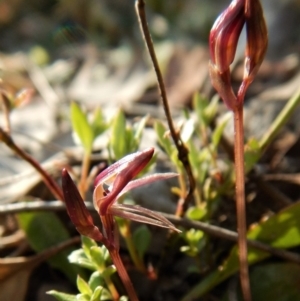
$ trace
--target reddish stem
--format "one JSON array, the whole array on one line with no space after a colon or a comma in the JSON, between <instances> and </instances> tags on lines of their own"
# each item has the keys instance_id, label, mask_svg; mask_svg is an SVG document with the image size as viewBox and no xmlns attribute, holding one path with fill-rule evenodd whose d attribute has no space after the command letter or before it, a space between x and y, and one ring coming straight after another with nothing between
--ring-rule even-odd
<instances>
[{"instance_id":1,"label":"reddish stem","mask_svg":"<svg viewBox=\"0 0 300 301\"><path fill-rule=\"evenodd\" d=\"M139 301L134 288L127 272L124 266L120 256L119 251L114 248L109 248L108 251L109 249L110 256L112 260L123 283L127 292L130 301Z\"/></svg>"},{"instance_id":2,"label":"reddish stem","mask_svg":"<svg viewBox=\"0 0 300 301\"><path fill-rule=\"evenodd\" d=\"M40 174L43 180L46 185L56 198L62 201L64 201L63 194L61 189L59 186L53 179L43 168L35 159L25 152L17 145L15 143L9 134L5 132L1 127L0 129L0 141L4 142L5 144L19 156L33 166Z\"/></svg>"},{"instance_id":3,"label":"reddish stem","mask_svg":"<svg viewBox=\"0 0 300 301\"><path fill-rule=\"evenodd\" d=\"M252 301L249 277L249 273L247 256L248 252L247 247L247 236L246 213L245 190L245 182L244 159L244 139L243 116L243 106L239 104L233 112L234 114L235 145L235 163L236 185L236 199L237 217L238 239L239 260L240 266L240 272L241 284L243 296L245 301Z\"/></svg>"}]
</instances>

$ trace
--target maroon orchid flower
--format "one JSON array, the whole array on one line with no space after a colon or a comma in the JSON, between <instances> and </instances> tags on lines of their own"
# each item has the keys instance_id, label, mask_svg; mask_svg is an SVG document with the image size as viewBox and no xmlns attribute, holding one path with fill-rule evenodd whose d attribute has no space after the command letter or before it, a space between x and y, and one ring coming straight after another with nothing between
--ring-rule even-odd
<instances>
[{"instance_id":1,"label":"maroon orchid flower","mask_svg":"<svg viewBox=\"0 0 300 301\"><path fill-rule=\"evenodd\" d=\"M135 221L154 225L178 231L173 224L160 214L140 206L134 205L119 204L117 200L127 192L133 189L159 180L164 180L178 175L174 173L156 174L133 180L144 167L148 164L152 157L154 152L153 147L145 150L128 155L110 166L99 174L95 181L95 187L93 199L95 209L97 210L101 219L103 226L103 233L94 225L92 217L85 205L74 183L65 168L62 172L62 184L67 211L78 232L99 241L103 242L108 246L112 246L117 249L118 247L118 237L115 227L114 216L117 216Z\"/></svg>"}]
</instances>

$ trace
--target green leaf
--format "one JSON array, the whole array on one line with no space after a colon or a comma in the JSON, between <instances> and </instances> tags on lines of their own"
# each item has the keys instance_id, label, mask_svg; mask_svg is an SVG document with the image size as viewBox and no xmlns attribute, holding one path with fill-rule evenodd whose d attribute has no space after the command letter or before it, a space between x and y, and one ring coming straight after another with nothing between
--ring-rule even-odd
<instances>
[{"instance_id":1,"label":"green leaf","mask_svg":"<svg viewBox=\"0 0 300 301\"><path fill-rule=\"evenodd\" d=\"M90 238L86 236L82 235L81 238L82 244L82 248L87 257L90 257L90 251L91 247L96 246L97 246L97 243L95 241Z\"/></svg>"},{"instance_id":2,"label":"green leaf","mask_svg":"<svg viewBox=\"0 0 300 301\"><path fill-rule=\"evenodd\" d=\"M79 301L90 301L90 296L86 294L79 294L76 296L76 300Z\"/></svg>"},{"instance_id":3,"label":"green leaf","mask_svg":"<svg viewBox=\"0 0 300 301\"><path fill-rule=\"evenodd\" d=\"M90 251L90 255L92 260L97 267L98 270L103 270L105 267L105 258L103 253L102 248L97 246L98 247L93 246L95 247L91 247Z\"/></svg>"},{"instance_id":4,"label":"green leaf","mask_svg":"<svg viewBox=\"0 0 300 301\"><path fill-rule=\"evenodd\" d=\"M267 220L260 223L249 230L247 237L250 239L261 241L277 248L284 249L294 247L300 245L300 203L295 203L276 214L272 216ZM239 270L239 262L238 258L237 247L235 246L231 251L229 257L223 265L209 275L200 283L193 288L181 301L188 301L198 299L217 285ZM250 247L248 251L248 262L251 264L261 261L270 256L268 253Z\"/></svg>"},{"instance_id":5,"label":"green leaf","mask_svg":"<svg viewBox=\"0 0 300 301\"><path fill-rule=\"evenodd\" d=\"M112 276L116 271L116 267L113 265L111 265L107 267L106 268L102 273L103 278L108 278Z\"/></svg>"},{"instance_id":6,"label":"green leaf","mask_svg":"<svg viewBox=\"0 0 300 301\"><path fill-rule=\"evenodd\" d=\"M189 245L185 245L180 248L180 251L187 254L187 255L192 257L199 256L199 254L206 244L206 237L203 231L194 229L193 228L186 231L182 234L182 235L184 239L188 244Z\"/></svg>"},{"instance_id":7,"label":"green leaf","mask_svg":"<svg viewBox=\"0 0 300 301\"><path fill-rule=\"evenodd\" d=\"M42 251L54 246L67 240L70 238L69 234L62 223L54 213L48 212L39 212L37 213L21 213L17 215L19 224L22 229L26 234L29 243L32 249L38 252ZM77 268L70 264L67 258L70 253L74 248L71 247L50 258L48 262L54 267L62 271L70 280L74 281L79 270Z\"/></svg>"},{"instance_id":8,"label":"green leaf","mask_svg":"<svg viewBox=\"0 0 300 301\"><path fill-rule=\"evenodd\" d=\"M193 99L193 107L197 115L199 122L206 125L208 124L208 120L206 118L205 113L205 109L208 105L209 104L208 100L198 93L195 93Z\"/></svg>"},{"instance_id":9,"label":"green leaf","mask_svg":"<svg viewBox=\"0 0 300 301\"><path fill-rule=\"evenodd\" d=\"M219 122L212 135L212 142L215 148L216 147L218 146L223 133L226 126L228 122L231 118L232 117L232 113L230 112L227 113L229 114L225 114L222 118L220 122Z\"/></svg>"},{"instance_id":10,"label":"green leaf","mask_svg":"<svg viewBox=\"0 0 300 301\"><path fill-rule=\"evenodd\" d=\"M99 271L95 271L90 277L90 278L88 282L89 285L93 292L96 288L100 286L104 286L105 284L105 282L102 276Z\"/></svg>"},{"instance_id":11,"label":"green leaf","mask_svg":"<svg viewBox=\"0 0 300 301\"><path fill-rule=\"evenodd\" d=\"M134 139L134 135L133 130L131 127L127 127L126 130L124 138L126 143L125 142L125 146L124 155L122 157L129 153L136 151L137 147L138 149L138 145L137 143Z\"/></svg>"},{"instance_id":12,"label":"green leaf","mask_svg":"<svg viewBox=\"0 0 300 301\"><path fill-rule=\"evenodd\" d=\"M165 136L167 131L165 127L161 121L156 121L154 125L154 128L158 137L158 141L159 143L164 149L169 156L170 157L172 156L173 150L173 146L171 142L169 137Z\"/></svg>"},{"instance_id":13,"label":"green leaf","mask_svg":"<svg viewBox=\"0 0 300 301\"><path fill-rule=\"evenodd\" d=\"M77 297L76 296L76 295L67 294L65 293L59 292L55 290L51 290L46 293L56 298L56 300L61 301L78 301Z\"/></svg>"},{"instance_id":14,"label":"green leaf","mask_svg":"<svg viewBox=\"0 0 300 301\"><path fill-rule=\"evenodd\" d=\"M96 289L96 291L98 290L100 294L98 295L100 295L100 299L97 300L112 300L112 296L110 292L105 288L101 287L103 288L100 287Z\"/></svg>"},{"instance_id":15,"label":"green leaf","mask_svg":"<svg viewBox=\"0 0 300 301\"><path fill-rule=\"evenodd\" d=\"M258 161L260 159L261 155L261 151L259 143L256 139L252 138L247 143L245 147L245 168L246 172L249 172Z\"/></svg>"},{"instance_id":16,"label":"green leaf","mask_svg":"<svg viewBox=\"0 0 300 301\"><path fill-rule=\"evenodd\" d=\"M97 269L97 266L92 262L90 258L88 258L86 254L82 249L78 249L78 250L73 251L68 257L69 262L88 269L94 271Z\"/></svg>"},{"instance_id":17,"label":"green leaf","mask_svg":"<svg viewBox=\"0 0 300 301\"><path fill-rule=\"evenodd\" d=\"M102 286L98 286L93 292L93 293L91 297L91 301L96 301L100 300L101 295L103 290L103 287Z\"/></svg>"},{"instance_id":18,"label":"green leaf","mask_svg":"<svg viewBox=\"0 0 300 301\"><path fill-rule=\"evenodd\" d=\"M111 127L111 131L110 146L113 151L116 160L120 159L125 155L127 150L126 143L127 132L126 127L126 121L124 113L123 113L120 109L114 118Z\"/></svg>"},{"instance_id":19,"label":"green leaf","mask_svg":"<svg viewBox=\"0 0 300 301\"><path fill-rule=\"evenodd\" d=\"M143 131L149 118L148 114L147 116L143 117L139 122L134 123L133 127L134 139L137 145L137 147L140 143L142 137ZM136 151L137 150L132 150L132 152Z\"/></svg>"},{"instance_id":20,"label":"green leaf","mask_svg":"<svg viewBox=\"0 0 300 301\"><path fill-rule=\"evenodd\" d=\"M93 120L91 124L93 135L94 140L95 138L103 133L108 127L108 125L104 118L102 111L101 112L100 108L97 108L94 112L93 116Z\"/></svg>"},{"instance_id":21,"label":"green leaf","mask_svg":"<svg viewBox=\"0 0 300 301\"><path fill-rule=\"evenodd\" d=\"M86 115L82 110L79 105L74 102L72 102L71 107L71 117L72 127L74 131L77 135L81 142L81 143L84 148L86 152L90 153L92 151L92 147L94 138L92 126L89 123Z\"/></svg>"},{"instance_id":22,"label":"green leaf","mask_svg":"<svg viewBox=\"0 0 300 301\"><path fill-rule=\"evenodd\" d=\"M138 255L141 259L145 256L144 255L148 248L151 241L151 233L146 225L141 225L134 231L133 236L134 246L135 244L138 254Z\"/></svg>"},{"instance_id":23,"label":"green leaf","mask_svg":"<svg viewBox=\"0 0 300 301\"><path fill-rule=\"evenodd\" d=\"M77 286L80 293L90 296L92 295L92 291L87 282L82 278L78 275L77 278Z\"/></svg>"},{"instance_id":24,"label":"green leaf","mask_svg":"<svg viewBox=\"0 0 300 301\"><path fill-rule=\"evenodd\" d=\"M204 109L204 113L205 119L208 125L215 117L217 112L218 112L219 104L219 99L220 99L218 95L215 95L209 102L207 107Z\"/></svg>"},{"instance_id":25,"label":"green leaf","mask_svg":"<svg viewBox=\"0 0 300 301\"><path fill-rule=\"evenodd\" d=\"M191 207L187 210L186 214L187 218L191 219L192 220L200 220L205 217L206 213L207 215L207 210L204 208L195 207Z\"/></svg>"}]
</instances>

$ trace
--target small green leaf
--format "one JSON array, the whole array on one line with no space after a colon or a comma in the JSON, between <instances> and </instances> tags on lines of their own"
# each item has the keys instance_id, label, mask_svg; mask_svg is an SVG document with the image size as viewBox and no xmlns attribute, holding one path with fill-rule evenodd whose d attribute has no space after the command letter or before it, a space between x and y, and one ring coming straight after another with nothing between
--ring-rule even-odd
<instances>
[{"instance_id":1,"label":"small green leaf","mask_svg":"<svg viewBox=\"0 0 300 301\"><path fill-rule=\"evenodd\" d=\"M128 301L129 300L127 296L121 296L119 300L120 301Z\"/></svg>"},{"instance_id":2,"label":"small green leaf","mask_svg":"<svg viewBox=\"0 0 300 301\"><path fill-rule=\"evenodd\" d=\"M113 151L114 155L117 160L122 158L126 153L127 148L126 145L127 130L126 129L126 121L124 113L123 113L120 109L114 118L111 127L111 131L110 146Z\"/></svg>"},{"instance_id":3,"label":"small green leaf","mask_svg":"<svg viewBox=\"0 0 300 301\"><path fill-rule=\"evenodd\" d=\"M97 266L92 262L90 258L88 258L86 254L82 249L78 249L78 250L73 251L68 257L69 262L77 265L91 270L94 271L97 269Z\"/></svg>"},{"instance_id":4,"label":"small green leaf","mask_svg":"<svg viewBox=\"0 0 300 301\"><path fill-rule=\"evenodd\" d=\"M65 293L59 292L55 290L51 290L46 293L56 298L56 300L61 301L78 301L77 297L76 296L76 295L67 294Z\"/></svg>"},{"instance_id":5,"label":"small green leaf","mask_svg":"<svg viewBox=\"0 0 300 301\"><path fill-rule=\"evenodd\" d=\"M102 134L108 127L108 125L104 118L102 111L101 112L100 108L98 108L94 111L93 118L91 125L93 133L94 139L98 136Z\"/></svg>"},{"instance_id":6,"label":"small green leaf","mask_svg":"<svg viewBox=\"0 0 300 301\"><path fill-rule=\"evenodd\" d=\"M146 225L141 225L134 231L133 236L133 240L137 250L138 254L138 255L141 259L145 256L144 255L148 248L151 241L151 233Z\"/></svg>"},{"instance_id":7,"label":"small green leaf","mask_svg":"<svg viewBox=\"0 0 300 301\"><path fill-rule=\"evenodd\" d=\"M74 102L72 102L71 107L71 117L72 127L74 131L77 135L80 140L83 147L84 147L85 151L89 153L91 152L94 138L92 126L89 123L86 115L82 110L79 105Z\"/></svg>"},{"instance_id":8,"label":"small green leaf","mask_svg":"<svg viewBox=\"0 0 300 301\"><path fill-rule=\"evenodd\" d=\"M82 244L82 248L87 257L91 256L90 255L90 251L91 247L96 246L97 246L97 243L93 240L90 238L86 236L82 235L81 238Z\"/></svg>"},{"instance_id":9,"label":"small green leaf","mask_svg":"<svg viewBox=\"0 0 300 301\"><path fill-rule=\"evenodd\" d=\"M137 150L138 146L137 142L134 140L134 136L133 129L131 127L127 127L126 130L125 134L125 138L124 138L126 143L125 144L125 148L124 153L122 157L129 153L133 152Z\"/></svg>"},{"instance_id":10,"label":"small green leaf","mask_svg":"<svg viewBox=\"0 0 300 301\"><path fill-rule=\"evenodd\" d=\"M231 118L232 117L232 113L230 112L227 113L229 114L225 114L222 118L220 122L219 122L212 135L212 142L215 148L216 147L218 146L223 133L226 126L228 122Z\"/></svg>"},{"instance_id":11,"label":"small green leaf","mask_svg":"<svg viewBox=\"0 0 300 301\"><path fill-rule=\"evenodd\" d=\"M142 137L143 131L149 118L148 114L147 116L143 117L139 122L134 123L133 128L134 135L134 139L139 146L140 142L140 141ZM134 149L133 151L135 151Z\"/></svg>"},{"instance_id":12,"label":"small green leaf","mask_svg":"<svg viewBox=\"0 0 300 301\"><path fill-rule=\"evenodd\" d=\"M215 118L217 111L218 113L219 103L219 99L220 99L219 95L215 95L209 102L208 106L204 109L204 114L207 124L208 124Z\"/></svg>"},{"instance_id":13,"label":"small green leaf","mask_svg":"<svg viewBox=\"0 0 300 301\"><path fill-rule=\"evenodd\" d=\"M103 245L101 248L102 248L102 251L103 257L106 263L107 262L111 262L111 260L109 252L107 248Z\"/></svg>"},{"instance_id":14,"label":"small green leaf","mask_svg":"<svg viewBox=\"0 0 300 301\"><path fill-rule=\"evenodd\" d=\"M219 97L214 97L210 100L209 100L202 95L198 93L196 93L193 98L193 105L194 111L195 111L198 118L200 124L204 126L208 126L212 121L215 117L218 110L218 107Z\"/></svg>"},{"instance_id":15,"label":"small green leaf","mask_svg":"<svg viewBox=\"0 0 300 301\"><path fill-rule=\"evenodd\" d=\"M105 288L100 288L100 287L96 289L97 291L97 289L100 290L100 299L98 299L102 301L107 300L112 300L112 297L110 292Z\"/></svg>"},{"instance_id":16,"label":"small green leaf","mask_svg":"<svg viewBox=\"0 0 300 301\"><path fill-rule=\"evenodd\" d=\"M88 282L89 285L93 292L96 288L100 286L104 286L105 284L105 282L102 276L99 271L95 271L90 277L90 278Z\"/></svg>"},{"instance_id":17,"label":"small green leaf","mask_svg":"<svg viewBox=\"0 0 300 301\"><path fill-rule=\"evenodd\" d=\"M104 255L102 251L102 248L97 246L98 247L93 246L95 247L91 247L90 251L90 255L92 260L97 267L98 270L103 270L105 267L105 260Z\"/></svg>"},{"instance_id":18,"label":"small green leaf","mask_svg":"<svg viewBox=\"0 0 300 301\"><path fill-rule=\"evenodd\" d=\"M103 274L102 272L103 277L109 277L116 272L116 267L113 265L106 267L106 268L103 272Z\"/></svg>"},{"instance_id":19,"label":"small green leaf","mask_svg":"<svg viewBox=\"0 0 300 301\"><path fill-rule=\"evenodd\" d=\"M79 294L76 296L76 300L79 301L90 301L90 296L86 294Z\"/></svg>"},{"instance_id":20,"label":"small green leaf","mask_svg":"<svg viewBox=\"0 0 300 301\"><path fill-rule=\"evenodd\" d=\"M206 216L207 212L205 208L191 207L187 210L186 214L187 218L191 219L192 220L200 220Z\"/></svg>"},{"instance_id":21,"label":"small green leaf","mask_svg":"<svg viewBox=\"0 0 300 301\"><path fill-rule=\"evenodd\" d=\"M193 172L196 180L197 179L198 181L198 176L200 172L200 163L198 159L199 155L199 149L194 146L196 145L192 142L190 141L186 144L188 145L189 153L189 160L191 165L193 169Z\"/></svg>"},{"instance_id":22,"label":"small green leaf","mask_svg":"<svg viewBox=\"0 0 300 301\"><path fill-rule=\"evenodd\" d=\"M40 212L36 213L21 213L17 215L20 226L26 234L29 243L32 248L37 252L42 251L54 246L67 240L70 238L69 234L62 223L54 213L48 212ZM63 251L49 259L49 263L54 267L62 271L70 280L74 281L79 270L68 262L67 257L73 249L71 247Z\"/></svg>"},{"instance_id":23,"label":"small green leaf","mask_svg":"<svg viewBox=\"0 0 300 301\"><path fill-rule=\"evenodd\" d=\"M93 293L91 297L91 301L96 301L100 300L101 295L103 290L103 287L102 286L98 286L93 292Z\"/></svg>"},{"instance_id":24,"label":"small green leaf","mask_svg":"<svg viewBox=\"0 0 300 301\"><path fill-rule=\"evenodd\" d=\"M93 293L92 297L91 297L90 301L109 300L111 300L113 299L111 293L105 288L101 286L98 286Z\"/></svg>"},{"instance_id":25,"label":"small green leaf","mask_svg":"<svg viewBox=\"0 0 300 301\"><path fill-rule=\"evenodd\" d=\"M205 114L205 109L208 105L209 104L208 100L198 93L195 93L193 99L193 107L197 115L199 122L205 125L209 124L208 123L208 119L207 121Z\"/></svg>"},{"instance_id":26,"label":"small green leaf","mask_svg":"<svg viewBox=\"0 0 300 301\"><path fill-rule=\"evenodd\" d=\"M80 293L90 296L92 295L92 291L87 282L82 278L78 275L77 278L77 285L78 289L80 292Z\"/></svg>"},{"instance_id":27,"label":"small green leaf","mask_svg":"<svg viewBox=\"0 0 300 301\"><path fill-rule=\"evenodd\" d=\"M158 141L160 145L161 145L169 156L170 157L172 156L173 150L173 146L171 142L169 137L166 136L166 131L167 131L165 127L161 121L156 121L154 125L154 128L156 133L158 137Z\"/></svg>"},{"instance_id":28,"label":"small green leaf","mask_svg":"<svg viewBox=\"0 0 300 301\"><path fill-rule=\"evenodd\" d=\"M261 155L261 151L259 143L256 139L252 138L247 143L245 147L245 168L246 172L249 172L258 161L260 159Z\"/></svg>"},{"instance_id":29,"label":"small green leaf","mask_svg":"<svg viewBox=\"0 0 300 301\"><path fill-rule=\"evenodd\" d=\"M199 255L199 254L206 244L206 236L205 236L203 231L194 229L193 228L183 233L183 237L188 244L189 245L182 246L180 249L181 252L185 253L189 256L194 257Z\"/></svg>"}]
</instances>

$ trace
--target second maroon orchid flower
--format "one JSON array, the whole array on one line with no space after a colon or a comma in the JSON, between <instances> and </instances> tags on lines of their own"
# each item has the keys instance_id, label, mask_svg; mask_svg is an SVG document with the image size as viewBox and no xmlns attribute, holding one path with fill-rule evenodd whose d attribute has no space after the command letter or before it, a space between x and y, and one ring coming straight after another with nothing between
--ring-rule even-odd
<instances>
[{"instance_id":1,"label":"second maroon orchid flower","mask_svg":"<svg viewBox=\"0 0 300 301\"><path fill-rule=\"evenodd\" d=\"M142 179L133 180L142 169L148 164L152 157L154 152L153 148L148 149L129 155L118 161L110 166L98 175L95 181L95 186L93 200L95 208L98 212L103 225L103 235L100 231L94 224L91 215L87 209L74 183L65 168L62 173L62 183L65 201L68 213L78 232L109 245L113 245L116 249L118 246L118 239L116 232L114 220L114 216L117 216L139 222L146 223L178 231L173 224L161 215L148 209L139 206L120 204L117 203L118 198L130 190L157 181L167 179L178 175L174 173L155 174L141 178Z\"/></svg>"}]
</instances>

